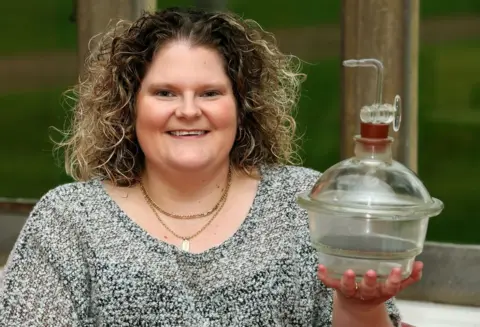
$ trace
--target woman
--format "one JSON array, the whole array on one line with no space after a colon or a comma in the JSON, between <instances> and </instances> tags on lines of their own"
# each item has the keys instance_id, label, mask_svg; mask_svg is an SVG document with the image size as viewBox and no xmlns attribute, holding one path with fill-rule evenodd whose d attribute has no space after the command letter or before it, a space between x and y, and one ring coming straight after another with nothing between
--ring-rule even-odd
<instances>
[{"instance_id":1,"label":"woman","mask_svg":"<svg viewBox=\"0 0 480 327\"><path fill-rule=\"evenodd\" d=\"M410 279L401 281L399 271L395 270L384 284L377 283L375 272L369 271L357 285L353 271L347 271L341 280L330 279L323 266L317 266L315 253L310 244L306 212L296 205L295 198L298 193L310 188L319 176L318 172L293 165L295 124L291 114L297 103L302 75L295 59L279 52L272 37L251 21L243 21L233 15L174 9L168 9L154 14L146 14L132 24L119 25L105 36L87 62L86 78L77 87L73 121L66 139L60 144L66 152L66 171L77 181L51 190L35 206L9 259L2 287L0 322L2 326L335 326L395 326L399 324L399 316L391 298L401 289L420 279L422 267L418 262Z\"/></svg>"}]
</instances>

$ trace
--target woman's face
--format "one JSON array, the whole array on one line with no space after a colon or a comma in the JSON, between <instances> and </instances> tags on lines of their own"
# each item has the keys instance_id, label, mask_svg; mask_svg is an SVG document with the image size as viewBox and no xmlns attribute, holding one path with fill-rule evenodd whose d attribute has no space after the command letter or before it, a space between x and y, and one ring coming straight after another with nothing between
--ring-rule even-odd
<instances>
[{"instance_id":1,"label":"woman's face","mask_svg":"<svg viewBox=\"0 0 480 327\"><path fill-rule=\"evenodd\" d=\"M138 91L136 106L137 113L136 122L136 130L138 141L145 155L146 164L170 170L198 170L221 165L229 160L229 154L235 139L237 127L237 116L236 103L231 83L225 71L223 59L218 52L207 47L191 46L188 42L176 41L166 45L155 55Z\"/></svg>"}]
</instances>

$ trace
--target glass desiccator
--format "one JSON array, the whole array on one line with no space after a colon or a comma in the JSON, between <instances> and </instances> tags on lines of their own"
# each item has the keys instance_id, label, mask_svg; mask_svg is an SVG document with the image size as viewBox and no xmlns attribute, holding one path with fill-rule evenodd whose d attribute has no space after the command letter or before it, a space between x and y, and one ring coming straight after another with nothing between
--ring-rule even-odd
<instances>
[{"instance_id":1,"label":"glass desiccator","mask_svg":"<svg viewBox=\"0 0 480 327\"><path fill-rule=\"evenodd\" d=\"M444 206L442 201L432 197L417 175L412 171L392 158L392 146L393 138L388 134L391 123L394 131L399 131L401 119L401 100L399 96L395 97L393 104L382 103L383 64L377 59L344 60L345 67L374 67L377 71L377 91L376 101L371 105L364 106L360 111L360 134L354 137L355 145L353 157L342 161L327 169L321 176L312 189L299 195L297 199L299 205L308 211L311 242L318 254L319 263L325 265L329 274L333 277L340 278L347 269L352 269L360 280L369 269L375 270L379 280L385 280L393 268L397 267L401 268L403 278L409 277L416 257L422 252L430 218L440 214Z\"/></svg>"}]
</instances>

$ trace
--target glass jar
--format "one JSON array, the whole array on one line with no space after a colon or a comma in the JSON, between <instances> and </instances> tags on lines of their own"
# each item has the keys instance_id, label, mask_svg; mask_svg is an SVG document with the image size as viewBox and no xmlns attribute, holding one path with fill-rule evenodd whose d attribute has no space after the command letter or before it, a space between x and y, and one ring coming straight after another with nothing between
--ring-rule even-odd
<instances>
[{"instance_id":1,"label":"glass jar","mask_svg":"<svg viewBox=\"0 0 480 327\"><path fill-rule=\"evenodd\" d=\"M375 270L379 280L386 280L393 267L401 268L403 278L409 277L416 256L422 252L428 226L429 218L438 215L443 209L443 202L431 196L417 175L402 164L392 159L392 146L393 138L389 136L389 126L392 122L394 130L399 131L401 116L401 106L400 97L396 96L393 105L381 103L381 89L383 65L377 59L345 60L344 65L352 67L359 66L373 66L379 70L377 102L370 106L363 107L360 113L361 123L360 135L355 136L355 153L354 157L341 161L324 172L311 190L298 196L298 204L308 211L311 242L316 249L319 257L319 263L325 265L331 277L340 278L346 270L352 269L360 280L369 269Z\"/></svg>"}]
</instances>

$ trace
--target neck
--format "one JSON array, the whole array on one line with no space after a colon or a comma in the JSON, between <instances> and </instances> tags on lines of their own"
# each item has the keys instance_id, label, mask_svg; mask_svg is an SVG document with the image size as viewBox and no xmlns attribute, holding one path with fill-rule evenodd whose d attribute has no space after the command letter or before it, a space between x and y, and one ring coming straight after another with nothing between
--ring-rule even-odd
<instances>
[{"instance_id":1,"label":"neck","mask_svg":"<svg viewBox=\"0 0 480 327\"><path fill-rule=\"evenodd\" d=\"M176 171L161 169L155 169L147 165L142 178L143 185L154 202L164 210L177 214L184 215L203 212L211 209L219 200L225 187L226 187L229 163L199 171Z\"/></svg>"}]
</instances>

